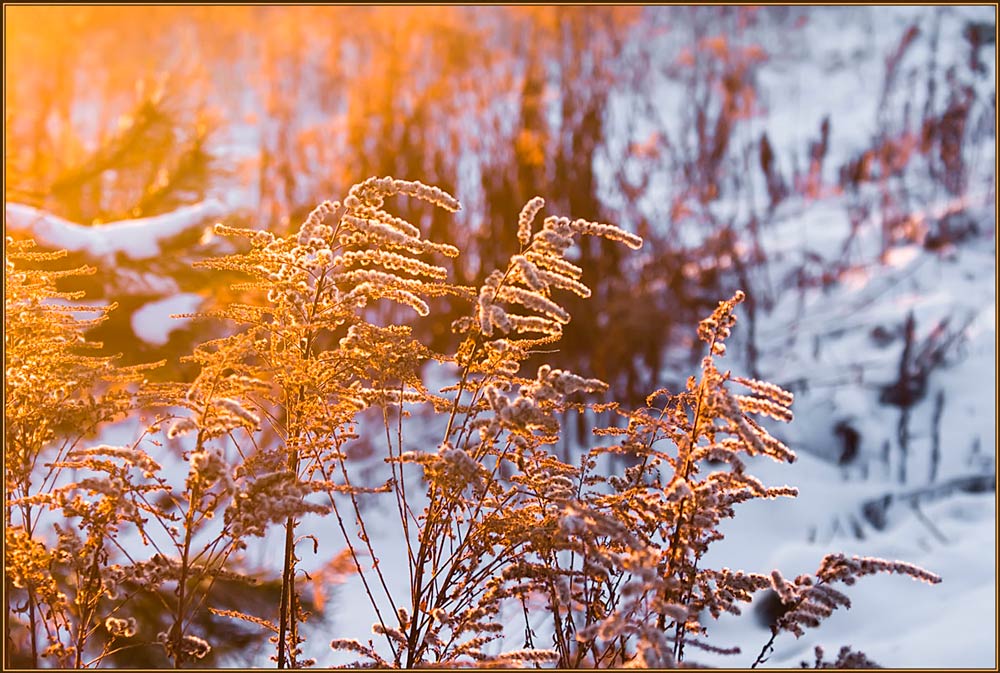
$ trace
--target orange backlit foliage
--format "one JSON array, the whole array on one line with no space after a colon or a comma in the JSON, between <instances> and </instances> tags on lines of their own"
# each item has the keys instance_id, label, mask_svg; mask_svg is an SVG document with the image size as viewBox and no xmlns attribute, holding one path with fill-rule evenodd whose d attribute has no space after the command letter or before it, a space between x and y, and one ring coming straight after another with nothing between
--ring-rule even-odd
<instances>
[{"instance_id":1,"label":"orange backlit foliage","mask_svg":"<svg viewBox=\"0 0 1000 673\"><path fill-rule=\"evenodd\" d=\"M714 201L728 188L719 182L733 126L756 109L750 72L760 61L757 51L724 42L725 57L699 48L699 64L686 73L703 116L684 121L697 130L698 142L680 158L664 152L676 139L633 126L642 116L661 115L655 95L622 114L612 113L612 100L626 92L649 90L647 78L661 66L650 45L671 35L671 26L651 21L642 7L213 7L10 7L8 77L7 197L82 223L158 214L213 193L240 196L243 207L261 222L282 230L304 217L313 204L369 175L415 175L460 195L468 209L453 219L417 204L417 218L429 232L477 250L456 265L457 281L474 284L516 250L508 215L537 193L579 215L599 220L608 210L605 192L621 191L635 204L650 186L650 176L670 163L681 170L683 180L670 180L667 199L681 204L672 214L697 212L696 204ZM616 385L638 400L673 325L686 325L708 307L700 300L679 299L678 306L661 308L660 329L651 332L643 315L603 316L604 308L584 313L568 334L563 365L570 367L596 328L622 330L612 343L641 342L643 358L612 350L596 355L598 374L624 371ZM601 308L633 294L642 283L627 278L618 251L596 241L583 249L581 263L589 278L601 279ZM608 140L613 128L639 141L658 139L637 154ZM745 21L740 12L714 11L698 21ZM649 216L635 209L627 216L637 229L649 230ZM656 247L673 256L674 239L664 231ZM616 173L598 172L600 161L615 167ZM626 174L627 163L636 163L639 178ZM450 337L436 327L436 344ZM651 267L670 267L672 262L650 261Z\"/></svg>"},{"instance_id":2,"label":"orange backlit foliage","mask_svg":"<svg viewBox=\"0 0 1000 673\"><path fill-rule=\"evenodd\" d=\"M418 172L430 179L445 179L465 152L487 152L482 142L505 147L522 132L502 104L517 105L526 74L525 59L541 67L554 60L562 68L573 67L566 46L600 64L621 47L627 29L639 17L639 8L297 7L13 7L7 9L8 130L20 172L35 193L47 193L47 187L92 158L92 153L146 97L159 89L174 113L193 118L210 110L218 128L254 119L261 156L255 167L265 212L275 219L289 207L300 211L317 198L375 171ZM538 154L528 152L529 162L539 163ZM81 207L74 214L95 215ZM552 151L545 143L537 151Z\"/></svg>"}]
</instances>

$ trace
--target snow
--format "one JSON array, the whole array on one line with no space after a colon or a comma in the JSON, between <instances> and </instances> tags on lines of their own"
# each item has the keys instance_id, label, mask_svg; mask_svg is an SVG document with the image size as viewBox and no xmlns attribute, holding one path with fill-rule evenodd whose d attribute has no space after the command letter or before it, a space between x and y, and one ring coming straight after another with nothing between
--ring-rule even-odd
<instances>
[{"instance_id":1,"label":"snow","mask_svg":"<svg viewBox=\"0 0 1000 673\"><path fill-rule=\"evenodd\" d=\"M164 297L181 291L177 282L172 276L146 271L140 271L120 265L114 268L115 284L115 295L119 297L125 295L136 295Z\"/></svg>"},{"instance_id":2,"label":"snow","mask_svg":"<svg viewBox=\"0 0 1000 673\"><path fill-rule=\"evenodd\" d=\"M137 336L148 344L161 346L166 344L172 331L182 328L191 319L187 318L172 318L171 314L182 314L196 312L200 306L203 298L199 295L191 293L183 293L145 304L131 315L131 325L134 332Z\"/></svg>"},{"instance_id":3,"label":"snow","mask_svg":"<svg viewBox=\"0 0 1000 673\"><path fill-rule=\"evenodd\" d=\"M218 199L208 199L198 204L181 207L170 213L144 218L87 226L81 225L27 205L15 203L5 203L5 225L8 231L17 231L29 235L42 245L72 251L82 251L112 261L117 253L133 260L144 260L158 257L161 242L196 227L204 225L207 220L225 215L228 211L226 206Z\"/></svg>"},{"instance_id":4,"label":"snow","mask_svg":"<svg viewBox=\"0 0 1000 673\"><path fill-rule=\"evenodd\" d=\"M867 497L884 494L881 484L844 481L834 467L802 453L796 465L784 466L768 461L753 464L751 470L767 484L790 483L800 488L799 498L749 502L738 509L736 518L723 524L725 539L712 546L704 562L706 566L735 568L764 574L777 567L787 577L815 571L824 555L833 552L908 561L943 576L942 584L931 586L904 577L883 575L863 578L853 587L839 587L853 600L851 609L840 611L798 640L791 634L780 634L766 667L797 667L801 660L811 661L814 645L822 645L829 658L845 645L864 652L878 664L894 667L995 667L996 609L996 511L994 494L961 494L920 506L921 518L901 503L883 532L864 527L865 539L859 541L846 531L848 518L860 519L859 504ZM748 608L741 617L725 616L717 622L706 620L710 642L723 646L739 644L744 652L736 657L719 657L698 652L698 661L723 666L748 667L771 633Z\"/></svg>"},{"instance_id":5,"label":"snow","mask_svg":"<svg viewBox=\"0 0 1000 673\"><path fill-rule=\"evenodd\" d=\"M913 409L914 418L928 418L936 390L946 391L946 405L971 403L982 420L966 428L965 436L953 436L954 452L968 448L974 431L988 447L996 442L990 422L995 406L995 284L990 280L995 272L995 252L988 238L979 245L962 245L947 256L903 246L889 249L885 263L879 263L874 249L878 233L873 226L862 231L857 242L869 259L829 287L788 291L777 296L773 310L758 319L758 344L762 351L761 374L785 386L798 384L796 407L798 420L790 429L794 438L812 446L836 418L850 416L865 426L857 428L875 449L894 431L898 410L878 403L879 387L896 381L903 345L902 326L911 310L915 320L917 345L922 343L939 323L948 318L947 330L962 330L960 344L949 350L948 365L932 369L927 397ZM796 224L792 220L775 228L764 243L774 256L785 254L790 268L794 252L787 242ZM781 288L785 274L779 261L770 270L770 284ZM871 335L877 327L891 335L887 343L879 344ZM814 251L829 250L835 246L816 245ZM980 212L981 221L988 221L993 214ZM813 210L821 211L834 206L817 204ZM818 453L828 453L821 447L814 447ZM835 231L831 223L823 232Z\"/></svg>"}]
</instances>

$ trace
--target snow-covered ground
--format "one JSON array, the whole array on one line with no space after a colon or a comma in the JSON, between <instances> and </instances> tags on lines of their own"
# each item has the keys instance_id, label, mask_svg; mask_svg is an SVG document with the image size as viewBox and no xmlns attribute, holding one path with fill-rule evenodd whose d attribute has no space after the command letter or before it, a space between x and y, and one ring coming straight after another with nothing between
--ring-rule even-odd
<instances>
[{"instance_id":1,"label":"snow-covered ground","mask_svg":"<svg viewBox=\"0 0 1000 673\"><path fill-rule=\"evenodd\" d=\"M844 590L853 602L850 610L841 610L801 638L782 633L766 666L797 667L801 660L812 662L813 646L822 645L829 658L846 645L863 652L880 665L896 668L922 667L995 667L996 619L996 518L995 493L959 494L914 508L904 504L895 505L884 531L862 526L864 539L855 538L848 520L861 518L859 503L867 498L879 498L886 491L883 484L846 482L827 464L803 453L796 465L782 466L764 460L753 468L766 484L795 484L800 490L799 498L748 503L721 528L727 537L711 549L704 564L765 573L776 567L787 577L815 571L824 555L833 552L911 562L941 575L943 583L932 586L898 576L876 576L862 579ZM740 617L724 616L718 623L708 623L710 640L721 646L740 645L744 653L733 658L698 654L698 660L718 666L749 666L771 633L750 608Z\"/></svg>"},{"instance_id":2,"label":"snow-covered ground","mask_svg":"<svg viewBox=\"0 0 1000 673\"><path fill-rule=\"evenodd\" d=\"M767 666L795 667L803 660L811 662L813 645L821 644L830 658L845 644L890 667L996 667L996 491L935 496L933 487L972 475L995 475L996 415L996 277L995 138L988 139L968 193L960 201L935 193L930 185L915 186L917 223L930 225L963 208L979 231L957 246L931 251L915 242L899 243L881 254L878 221L863 220L850 251L852 265L833 285L805 290L794 289L791 271L809 257L816 265L839 257L851 227L840 195L783 204L762 237L770 264L757 278L762 288L773 289L774 305L757 317L760 375L796 390L795 419L783 432L787 443L798 451L799 461L790 467L763 462L754 466L766 484L793 484L801 489L798 499L748 503L723 528L727 538L712 548L705 563L761 572L779 567L786 576L815 570L823 555L833 551L911 561L943 576L943 584L931 586L892 576L865 578L848 591L854 605L803 636L781 635ZM986 7L910 8L871 7L848 12L832 7L809 13L804 52L781 68L762 68L762 85L770 111L763 123L772 138L814 137L824 114L832 118L831 165L838 166L871 139L877 130L881 65L911 23L928 35L936 12L941 16L938 63L959 62L967 45L960 35L967 20L995 23L995 9ZM879 402L881 389L897 381L904 344L904 323L912 313L917 347L932 337L956 335L941 364L930 371L925 396L907 410L908 454L898 449L902 409ZM759 619L749 614L708 625L716 645L744 647L738 658L700 657L706 664L748 666L770 633ZM856 431L859 455L844 468L835 464L844 448L834 429L840 422ZM985 101L993 99L995 56L991 45L982 56L989 70L977 84ZM864 515L863 507L890 494L894 500L877 526ZM914 42L908 63L926 63L930 51L927 37ZM937 442L941 465L931 466L932 445Z\"/></svg>"}]
</instances>

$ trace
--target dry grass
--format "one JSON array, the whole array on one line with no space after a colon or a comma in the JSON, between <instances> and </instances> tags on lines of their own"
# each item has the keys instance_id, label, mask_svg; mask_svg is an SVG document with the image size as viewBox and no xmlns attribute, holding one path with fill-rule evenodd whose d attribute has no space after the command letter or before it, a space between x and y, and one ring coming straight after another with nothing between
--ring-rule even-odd
<instances>
[{"instance_id":1,"label":"dry grass","mask_svg":"<svg viewBox=\"0 0 1000 673\"><path fill-rule=\"evenodd\" d=\"M8 241L5 302L6 396L5 404L7 633L10 656L29 665L96 666L120 648L162 647L174 667L211 660L212 645L196 630L205 613L242 620L271 636L278 668L304 668L302 623L307 619L298 546L310 542L342 572L356 571L370 601L374 638L366 643L334 637L331 648L354 653L360 666L502 667L553 664L563 667L664 667L687 663L691 647L714 650L701 617L735 613L761 589L774 588L788 609L774 630L800 633L850 601L830 585L877 572L897 572L935 583L937 576L904 563L830 555L815 575L793 580L702 566L704 554L737 504L755 498L794 497L795 488L766 486L746 471L745 457L762 455L792 463L796 455L757 420L791 421L792 394L766 382L734 377L718 368L743 293L723 302L697 329L707 351L699 373L680 391L655 390L640 409L597 399L605 383L546 365L524 373L525 360L558 342L569 317L560 297L590 295L581 270L567 254L581 236L598 236L637 250L642 239L615 226L548 215L538 224L542 199L531 199L516 222L520 250L478 288L451 284L442 260L459 254L455 246L422 238L420 228L386 211L385 199L404 195L454 212L461 207L451 195L420 183L381 177L356 184L342 202L323 203L289 236L217 226L217 234L248 238L250 249L198 265L251 276L236 288L243 299L202 317L223 317L235 326L228 336L201 345L186 359L199 367L192 383L148 384L141 368L117 369L111 359L80 354L87 323L48 303L63 272L23 270L18 263L47 261ZM269 615L210 606L213 583L240 577L240 552L274 526L284 529L280 593ZM452 324L458 346L438 353L416 340L408 324L378 322L383 301L411 309L422 320L434 320L433 306L440 296L467 301L468 314ZM386 498L396 514L405 549L406 592L392 592L362 497ZM153 406L169 410L130 445L82 447L97 425ZM615 418L570 465L554 453L569 411ZM379 446L392 477L379 487L365 482L350 449L362 443ZM441 437L432 449L411 438L410 413L419 408L439 418ZM306 516L328 517L343 536L339 544L303 539L295 531ZM142 633L131 610L141 595L155 595L165 629ZM439 392L425 387L421 372L432 359L450 366L455 379ZM172 484L161 467L175 441L184 441L187 476ZM524 615L524 643L498 645L507 615ZM139 534L147 557L119 543L119 536ZM381 432L360 422L361 413L381 416Z\"/></svg>"}]
</instances>

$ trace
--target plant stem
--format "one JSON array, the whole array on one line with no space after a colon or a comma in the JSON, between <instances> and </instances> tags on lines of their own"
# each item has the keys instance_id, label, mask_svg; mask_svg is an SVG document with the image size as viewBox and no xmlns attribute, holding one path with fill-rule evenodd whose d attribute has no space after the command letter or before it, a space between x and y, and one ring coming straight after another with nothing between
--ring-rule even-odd
<instances>
[{"instance_id":1,"label":"plant stem","mask_svg":"<svg viewBox=\"0 0 1000 673\"><path fill-rule=\"evenodd\" d=\"M279 613L279 630L277 648L277 668L282 669L286 667L286 657L290 667L294 667L294 655L286 656L286 638L292 622L296 617L293 610L292 596L294 592L295 572L294 539L294 531L296 524L294 517L289 516L285 524L285 539L283 555L283 566ZM288 452L287 468L296 479L298 478L299 457L297 448L293 448ZM304 398L304 388L299 385L298 394L298 403L301 404ZM294 431L289 433L292 439L297 439L298 431L297 426Z\"/></svg>"},{"instance_id":2,"label":"plant stem","mask_svg":"<svg viewBox=\"0 0 1000 673\"><path fill-rule=\"evenodd\" d=\"M289 517L285 525L285 531L284 560L280 601L280 612L277 661L277 666L280 670L286 667L286 638L290 623L294 617L291 613L291 594L294 590L294 534L295 522L293 517Z\"/></svg>"},{"instance_id":3,"label":"plant stem","mask_svg":"<svg viewBox=\"0 0 1000 673\"><path fill-rule=\"evenodd\" d=\"M698 429L701 417L705 391L705 380L704 375L699 385L694 417L692 424L690 439L681 472L681 478L687 480L692 465L691 457L698 439ZM678 548L685 512L685 507L689 498L683 498L678 509L678 516L671 540L671 554L666 577L672 576L678 559ZM678 621L675 629L674 652L675 659L679 662L683 646L684 625ZM665 628L666 614L660 613L657 626L661 629ZM709 346L709 353L713 353L715 341L714 336ZM692 582L696 579L692 576Z\"/></svg>"},{"instance_id":4,"label":"plant stem","mask_svg":"<svg viewBox=\"0 0 1000 673\"><path fill-rule=\"evenodd\" d=\"M771 637L762 648L756 659L753 663L750 668L755 669L759 664L763 663L767 660L766 656L772 648L772 646L779 632L776 627L772 626L771 629Z\"/></svg>"},{"instance_id":5,"label":"plant stem","mask_svg":"<svg viewBox=\"0 0 1000 673\"><path fill-rule=\"evenodd\" d=\"M29 604L29 628L31 648L31 668L38 668L38 658L36 626L35 605L34 596L29 592L28 600Z\"/></svg>"},{"instance_id":6,"label":"plant stem","mask_svg":"<svg viewBox=\"0 0 1000 673\"><path fill-rule=\"evenodd\" d=\"M188 506L188 510L185 516L185 536L181 564L181 569L177 588L178 596L177 609L171 635L174 649L174 667L178 669L182 667L183 654L182 650L183 630L186 602L186 586L188 579L190 550L194 532L194 512L200 497L198 490L198 480L193 480ZM200 451L204 443L204 430L199 430L195 452Z\"/></svg>"},{"instance_id":7,"label":"plant stem","mask_svg":"<svg viewBox=\"0 0 1000 673\"><path fill-rule=\"evenodd\" d=\"M101 547L99 545L94 552L94 556L90 567L90 571L82 587L83 595L77 599L80 604L80 620L78 625L75 661L75 668L82 668L83 654L88 637L89 627L95 611L97 603L100 597L99 568ZM93 590L97 583L97 591Z\"/></svg>"}]
</instances>

